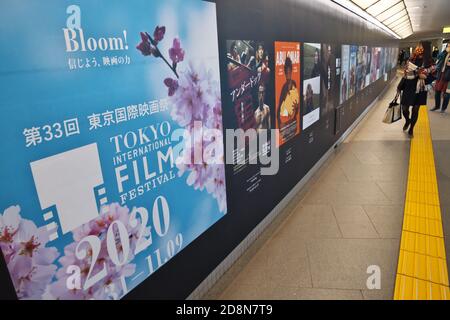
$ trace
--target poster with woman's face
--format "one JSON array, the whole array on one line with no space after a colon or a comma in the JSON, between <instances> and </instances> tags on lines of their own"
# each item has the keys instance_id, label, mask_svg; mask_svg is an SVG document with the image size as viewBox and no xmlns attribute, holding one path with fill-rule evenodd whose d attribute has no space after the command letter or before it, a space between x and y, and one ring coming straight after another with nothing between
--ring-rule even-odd
<instances>
[{"instance_id":1,"label":"poster with woman's face","mask_svg":"<svg viewBox=\"0 0 450 320\"><path fill-rule=\"evenodd\" d=\"M348 98L349 75L349 71L350 51L350 46L348 45L342 45L341 54L341 66L340 87L340 104L344 103Z\"/></svg>"},{"instance_id":2,"label":"poster with woman's face","mask_svg":"<svg viewBox=\"0 0 450 320\"><path fill-rule=\"evenodd\" d=\"M320 101L321 79L321 45L313 43L304 43L304 69L303 92L303 105L304 109L303 124L303 128L306 129L320 119Z\"/></svg>"},{"instance_id":3,"label":"poster with woman's face","mask_svg":"<svg viewBox=\"0 0 450 320\"><path fill-rule=\"evenodd\" d=\"M279 129L278 133L277 146L282 145L299 134L301 129L300 118L300 43L292 42L275 42L275 69L276 105L276 129Z\"/></svg>"}]
</instances>

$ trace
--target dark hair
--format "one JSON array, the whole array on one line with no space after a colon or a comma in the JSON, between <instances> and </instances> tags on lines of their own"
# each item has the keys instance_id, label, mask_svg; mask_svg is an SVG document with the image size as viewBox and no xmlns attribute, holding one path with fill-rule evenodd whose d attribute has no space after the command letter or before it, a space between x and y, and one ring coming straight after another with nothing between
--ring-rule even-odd
<instances>
[{"instance_id":1,"label":"dark hair","mask_svg":"<svg viewBox=\"0 0 450 320\"><path fill-rule=\"evenodd\" d=\"M288 56L285 61L284 70L285 73L287 73L287 69L293 70L293 66L291 58Z\"/></svg>"},{"instance_id":2,"label":"dark hair","mask_svg":"<svg viewBox=\"0 0 450 320\"><path fill-rule=\"evenodd\" d=\"M429 67L433 64L432 53L431 42L427 41L423 42L422 43L424 49L423 58L423 63L424 67L428 68Z\"/></svg>"}]
</instances>

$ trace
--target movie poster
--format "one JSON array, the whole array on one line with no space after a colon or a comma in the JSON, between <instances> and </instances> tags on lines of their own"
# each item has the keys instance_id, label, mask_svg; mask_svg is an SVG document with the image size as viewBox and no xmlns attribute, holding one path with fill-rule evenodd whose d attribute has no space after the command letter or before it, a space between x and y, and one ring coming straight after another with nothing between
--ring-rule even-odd
<instances>
[{"instance_id":1,"label":"movie poster","mask_svg":"<svg viewBox=\"0 0 450 320\"><path fill-rule=\"evenodd\" d=\"M321 54L322 52L321 67L321 93L322 117L329 113L333 113L338 104L339 96L339 81L341 73L341 67L340 48L334 44L322 44Z\"/></svg>"},{"instance_id":2,"label":"movie poster","mask_svg":"<svg viewBox=\"0 0 450 320\"><path fill-rule=\"evenodd\" d=\"M382 49L381 47L377 47L377 52L378 52L376 64L377 67L376 71L377 70L376 74L377 76L377 80L381 78L382 74L381 72L382 70Z\"/></svg>"},{"instance_id":3,"label":"movie poster","mask_svg":"<svg viewBox=\"0 0 450 320\"><path fill-rule=\"evenodd\" d=\"M391 69L394 69L396 67L397 63L398 56L399 52L397 51L400 49L396 48L390 48L392 49L391 64Z\"/></svg>"},{"instance_id":4,"label":"movie poster","mask_svg":"<svg viewBox=\"0 0 450 320\"><path fill-rule=\"evenodd\" d=\"M342 45L341 54L341 66L340 87L340 104L341 104L348 100L349 77L350 71L349 72L350 54L350 46L348 45Z\"/></svg>"},{"instance_id":5,"label":"movie poster","mask_svg":"<svg viewBox=\"0 0 450 320\"><path fill-rule=\"evenodd\" d=\"M371 72L371 83L375 82L379 77L379 66L380 52L380 48L378 47L373 47L372 50Z\"/></svg>"},{"instance_id":6,"label":"movie poster","mask_svg":"<svg viewBox=\"0 0 450 320\"><path fill-rule=\"evenodd\" d=\"M392 68L395 68L397 65L397 61L399 53L399 48L394 48L394 53L392 59L393 59L392 62Z\"/></svg>"},{"instance_id":7,"label":"movie poster","mask_svg":"<svg viewBox=\"0 0 450 320\"><path fill-rule=\"evenodd\" d=\"M263 42L240 40L230 40L226 42L228 50L227 55L228 90L233 106L235 123L233 127L245 130L250 129L271 129L270 112L271 107L268 106L264 94L268 89L268 84L271 72L269 65L269 58L265 46ZM261 99L257 96L261 94Z\"/></svg>"},{"instance_id":8,"label":"movie poster","mask_svg":"<svg viewBox=\"0 0 450 320\"><path fill-rule=\"evenodd\" d=\"M371 74L370 76L371 71L372 55L372 49L369 47L367 47L367 65L365 77L365 85L366 87L370 85L371 83Z\"/></svg>"},{"instance_id":9,"label":"movie poster","mask_svg":"<svg viewBox=\"0 0 450 320\"><path fill-rule=\"evenodd\" d=\"M389 73L389 72L391 68L391 49L392 48L389 47L385 48L385 73Z\"/></svg>"},{"instance_id":10,"label":"movie poster","mask_svg":"<svg viewBox=\"0 0 450 320\"><path fill-rule=\"evenodd\" d=\"M300 43L292 42L275 42L275 69L276 105L276 129L280 129L276 145L280 146L300 134L301 127L300 120Z\"/></svg>"},{"instance_id":11,"label":"movie poster","mask_svg":"<svg viewBox=\"0 0 450 320\"><path fill-rule=\"evenodd\" d=\"M351 45L350 48L349 69L349 80L348 93L348 97L350 98L354 96L356 92L356 88L357 82L356 84L357 76L356 72L357 62L358 46Z\"/></svg>"},{"instance_id":12,"label":"movie poster","mask_svg":"<svg viewBox=\"0 0 450 320\"><path fill-rule=\"evenodd\" d=\"M394 53L394 48L390 47L388 49L388 54L389 52L387 61L388 67L388 71L390 72L392 68L392 57Z\"/></svg>"},{"instance_id":13,"label":"movie poster","mask_svg":"<svg viewBox=\"0 0 450 320\"><path fill-rule=\"evenodd\" d=\"M270 129L274 128L273 121L274 114L272 72L270 68L270 57L265 43L260 41L246 40L226 40L227 50L226 66L227 78L227 106L224 111L224 122L227 129L255 130L256 134L250 135L247 145L241 146L236 144L233 153L234 157L233 174L233 184L251 193L259 189L262 183L262 178L260 174L260 166L256 165L261 153L269 154L271 147L270 139L261 150L248 151L246 147L258 139L256 133L263 129L269 130L269 139L270 137Z\"/></svg>"},{"instance_id":14,"label":"movie poster","mask_svg":"<svg viewBox=\"0 0 450 320\"><path fill-rule=\"evenodd\" d=\"M362 90L366 87L366 71L368 67L367 46L360 46L358 47L357 56L356 77L356 84L357 92L361 91Z\"/></svg>"},{"instance_id":15,"label":"movie poster","mask_svg":"<svg viewBox=\"0 0 450 320\"><path fill-rule=\"evenodd\" d=\"M394 58L396 61L397 57L395 57L395 48L391 47L389 49L389 57L387 62L388 66L388 71L390 72L394 68L393 64Z\"/></svg>"},{"instance_id":16,"label":"movie poster","mask_svg":"<svg viewBox=\"0 0 450 320\"><path fill-rule=\"evenodd\" d=\"M119 299L145 280L227 214L224 164L217 157L223 157L221 102L217 29L215 4L197 0L174 0L158 1L136 0L131 3L115 0L107 2L80 0L69 6L68 1L3 0L0 4L1 34L0 97L1 105L0 131L3 138L0 189L0 247L19 299ZM201 156L193 161L194 143L212 151L211 157ZM207 136L194 130L198 125L213 135ZM20 34L20 41L10 44Z\"/></svg>"},{"instance_id":17,"label":"movie poster","mask_svg":"<svg viewBox=\"0 0 450 320\"><path fill-rule=\"evenodd\" d=\"M304 110L303 121L303 129L306 129L315 123L320 119L320 112L321 68L321 45L313 43L304 43L304 68L303 91L303 100L304 98L303 106Z\"/></svg>"},{"instance_id":18,"label":"movie poster","mask_svg":"<svg viewBox=\"0 0 450 320\"><path fill-rule=\"evenodd\" d=\"M380 73L379 78L384 77L386 68L386 48L380 48Z\"/></svg>"}]
</instances>

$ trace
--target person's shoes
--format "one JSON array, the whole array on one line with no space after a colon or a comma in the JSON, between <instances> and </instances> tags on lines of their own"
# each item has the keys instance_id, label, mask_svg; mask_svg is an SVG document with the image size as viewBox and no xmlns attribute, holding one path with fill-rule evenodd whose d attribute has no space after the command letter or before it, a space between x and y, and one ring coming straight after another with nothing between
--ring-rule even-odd
<instances>
[{"instance_id":1,"label":"person's shoes","mask_svg":"<svg viewBox=\"0 0 450 320\"><path fill-rule=\"evenodd\" d=\"M445 114L446 112L446 110L440 110L441 115L442 114Z\"/></svg>"},{"instance_id":2,"label":"person's shoes","mask_svg":"<svg viewBox=\"0 0 450 320\"><path fill-rule=\"evenodd\" d=\"M440 109L439 107L435 107L430 110L431 111L436 111Z\"/></svg>"},{"instance_id":3,"label":"person's shoes","mask_svg":"<svg viewBox=\"0 0 450 320\"><path fill-rule=\"evenodd\" d=\"M405 125L403 127L403 131L409 130L408 129L410 125L410 122L408 121L406 121Z\"/></svg>"},{"instance_id":4,"label":"person's shoes","mask_svg":"<svg viewBox=\"0 0 450 320\"><path fill-rule=\"evenodd\" d=\"M409 137L412 138L414 137L413 129L411 127L408 132Z\"/></svg>"}]
</instances>

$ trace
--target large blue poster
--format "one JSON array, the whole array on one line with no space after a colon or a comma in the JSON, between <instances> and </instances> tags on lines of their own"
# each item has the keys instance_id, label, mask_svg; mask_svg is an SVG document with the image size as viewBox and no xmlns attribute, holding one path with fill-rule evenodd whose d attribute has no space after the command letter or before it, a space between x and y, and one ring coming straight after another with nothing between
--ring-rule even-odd
<instances>
[{"instance_id":1,"label":"large blue poster","mask_svg":"<svg viewBox=\"0 0 450 320\"><path fill-rule=\"evenodd\" d=\"M119 0L41 1L2 0L0 4L0 86L0 131L2 138L2 156L0 170L0 245L18 296L22 299L119 299L144 280L226 214L227 210L223 158L222 122L216 13L215 4L193 0L171 0L159 1L135 0L131 3Z\"/></svg>"}]
</instances>

